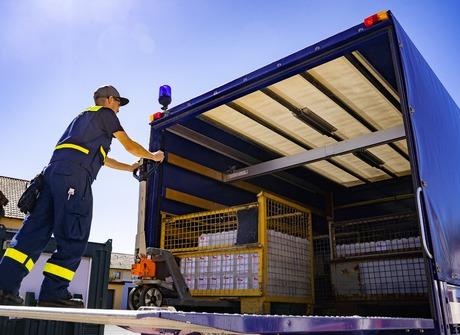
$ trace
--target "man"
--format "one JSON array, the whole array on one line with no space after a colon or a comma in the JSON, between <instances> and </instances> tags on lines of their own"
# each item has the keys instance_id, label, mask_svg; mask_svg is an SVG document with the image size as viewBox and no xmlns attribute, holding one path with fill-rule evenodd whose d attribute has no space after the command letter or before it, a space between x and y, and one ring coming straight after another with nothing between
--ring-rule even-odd
<instances>
[{"instance_id":1,"label":"man","mask_svg":"<svg viewBox=\"0 0 460 335\"><path fill-rule=\"evenodd\" d=\"M163 151L151 152L129 138L123 129L116 115L121 107L127 104L129 100L120 96L119 92L112 86L102 86L94 94L95 106L89 108L77 116L70 124L57 144L55 148L49 164L44 171L44 185L34 209L25 219L22 227L15 236L0 263L0 304L9 305L21 305L23 301L18 294L21 281L29 273L53 234L57 244L57 249L47 262L43 269L44 279L41 286L38 302L38 306L57 307L84 307L82 300L72 298L68 288L87 246L92 216L92 195L91 186L102 165L131 172L139 167L139 163L129 164L121 163L107 156L113 137L117 138L128 152L138 157L161 162L164 157Z\"/></svg>"}]
</instances>

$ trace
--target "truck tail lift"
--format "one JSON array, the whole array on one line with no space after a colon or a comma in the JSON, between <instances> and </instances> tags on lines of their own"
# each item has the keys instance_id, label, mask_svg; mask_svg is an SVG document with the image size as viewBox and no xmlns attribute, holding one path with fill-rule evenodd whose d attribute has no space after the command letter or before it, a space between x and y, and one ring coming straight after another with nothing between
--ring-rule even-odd
<instances>
[{"instance_id":1,"label":"truck tail lift","mask_svg":"<svg viewBox=\"0 0 460 335\"><path fill-rule=\"evenodd\" d=\"M300 333L366 332L383 334L388 333L433 333L434 327L432 319L361 317L354 316L348 317L283 316L269 315L248 315L209 313L181 312L157 309L132 311L87 309L73 309L57 308L0 306L0 316L8 316L16 318L43 319L72 322L81 322L95 324L116 325L129 330L143 334L163 334L167 333L178 334L277 334Z\"/></svg>"},{"instance_id":2,"label":"truck tail lift","mask_svg":"<svg viewBox=\"0 0 460 335\"><path fill-rule=\"evenodd\" d=\"M137 286L129 296L130 311L0 306L0 316L115 325L144 334L174 333L269 334L344 334L385 334L420 333L450 335L460 334L460 208L459 147L460 110L391 13L384 11L371 16L358 25L168 110L172 92L168 86L161 87L159 100L163 111L153 114L149 150L164 149L169 158L160 166L146 161L134 175L140 182L138 233L136 239L135 263L131 269ZM324 242L323 254L309 245L310 256L323 257L315 265L320 271L307 279L318 288L329 288L328 294L321 296L314 291L311 307L316 316L288 315L298 300L275 300L301 296L306 282L300 282L283 253L275 254L282 270L270 277L275 267L268 267L269 253L260 258L256 284L242 288L235 285L229 289L196 286L188 288L175 259L219 251L215 244L199 245L199 234L246 233L244 223L211 232L207 223L200 226L194 215L205 210L218 212L243 203L253 203L254 195L266 191L278 194L311 208L313 220L313 237ZM270 208L261 202L260 217L264 218L255 248L267 248L267 236L292 237L291 241L302 239L296 231L268 225L278 218L289 221L274 205ZM177 225L167 240L162 225L162 212L193 217L193 228L188 223L179 227L185 237L183 244L177 245ZM259 314L221 314L233 308L237 298L249 298L240 307L257 309ZM239 252L247 246L237 239L225 249ZM270 279L282 293L270 294ZM288 291L288 281L302 286ZM220 220L212 228L221 228Z\"/></svg>"}]
</instances>

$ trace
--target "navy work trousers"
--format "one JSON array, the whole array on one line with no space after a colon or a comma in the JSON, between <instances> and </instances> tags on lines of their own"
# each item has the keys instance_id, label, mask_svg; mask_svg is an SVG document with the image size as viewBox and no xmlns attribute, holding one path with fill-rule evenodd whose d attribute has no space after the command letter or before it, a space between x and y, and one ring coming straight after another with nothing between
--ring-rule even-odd
<instances>
[{"instance_id":1,"label":"navy work trousers","mask_svg":"<svg viewBox=\"0 0 460 335\"><path fill-rule=\"evenodd\" d=\"M58 161L50 164L45 170L44 187L32 212L26 216L23 226L14 237L10 245L15 253L24 254L35 263L53 234L58 247L47 262L48 268L52 271L47 271L45 266L44 276L38 300L49 301L69 298L68 287L86 249L89 236L92 216L92 194L91 187L92 179L84 168L72 162ZM22 279L28 274L30 269L13 258L4 256L0 264L0 289L16 294L18 293Z\"/></svg>"}]
</instances>

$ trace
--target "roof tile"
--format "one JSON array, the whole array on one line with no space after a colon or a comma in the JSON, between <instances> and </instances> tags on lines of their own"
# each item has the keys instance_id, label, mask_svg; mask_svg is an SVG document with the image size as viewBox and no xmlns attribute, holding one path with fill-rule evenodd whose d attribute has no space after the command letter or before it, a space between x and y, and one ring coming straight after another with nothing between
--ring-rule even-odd
<instances>
[{"instance_id":1,"label":"roof tile","mask_svg":"<svg viewBox=\"0 0 460 335\"><path fill-rule=\"evenodd\" d=\"M17 206L19 199L26 188L29 182L30 181L8 177L0 176L0 189L8 200L9 200L8 204L4 207L5 211L5 217L10 218L20 219L24 219L25 215L21 212Z\"/></svg>"}]
</instances>

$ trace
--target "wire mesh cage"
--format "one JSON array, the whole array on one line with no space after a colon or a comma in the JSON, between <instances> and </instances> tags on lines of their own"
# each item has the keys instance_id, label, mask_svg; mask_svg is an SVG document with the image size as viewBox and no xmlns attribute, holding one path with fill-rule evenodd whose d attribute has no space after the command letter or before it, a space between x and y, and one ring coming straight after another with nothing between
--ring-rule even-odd
<instances>
[{"instance_id":1,"label":"wire mesh cage","mask_svg":"<svg viewBox=\"0 0 460 335\"><path fill-rule=\"evenodd\" d=\"M263 192L258 195L258 202L224 209L163 218L161 246L169 250L180 259L181 270L193 296L246 296L271 297L273 301L290 301L312 303L314 295L313 288L313 263L312 256L311 215L309 210L290 201Z\"/></svg>"},{"instance_id":2,"label":"wire mesh cage","mask_svg":"<svg viewBox=\"0 0 460 335\"><path fill-rule=\"evenodd\" d=\"M286 203L273 198L267 197L265 204L267 248L267 273L268 279L267 288L267 294L275 296L295 296L308 298L311 294L312 280L312 251L311 226L307 224L310 220L310 213Z\"/></svg>"},{"instance_id":3,"label":"wire mesh cage","mask_svg":"<svg viewBox=\"0 0 460 335\"><path fill-rule=\"evenodd\" d=\"M257 214L258 203L252 203L246 205L219 210L167 217L162 220L162 247L173 252L195 251L220 247L228 247L236 244L237 231L239 230L240 222L245 220L240 216L249 211Z\"/></svg>"},{"instance_id":4,"label":"wire mesh cage","mask_svg":"<svg viewBox=\"0 0 460 335\"><path fill-rule=\"evenodd\" d=\"M427 292L427 283L420 237L418 232L417 217L414 213L401 214L330 223L331 253L332 257L331 266L331 278L336 298L379 299L393 297L407 298L409 296L424 296Z\"/></svg>"},{"instance_id":5,"label":"wire mesh cage","mask_svg":"<svg viewBox=\"0 0 460 335\"><path fill-rule=\"evenodd\" d=\"M314 258L314 270L315 292L315 303L327 302L333 298L333 293L331 283L331 269L330 264L331 260L330 249L330 240L329 235L324 235L322 236L314 236L313 240Z\"/></svg>"},{"instance_id":6,"label":"wire mesh cage","mask_svg":"<svg viewBox=\"0 0 460 335\"><path fill-rule=\"evenodd\" d=\"M415 213L405 213L403 214L361 219L349 221L335 222L330 225L333 259L347 258L348 259L353 256L367 255L397 252L420 250L421 244Z\"/></svg>"}]
</instances>

